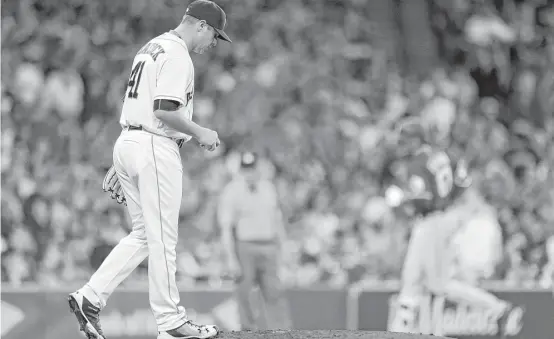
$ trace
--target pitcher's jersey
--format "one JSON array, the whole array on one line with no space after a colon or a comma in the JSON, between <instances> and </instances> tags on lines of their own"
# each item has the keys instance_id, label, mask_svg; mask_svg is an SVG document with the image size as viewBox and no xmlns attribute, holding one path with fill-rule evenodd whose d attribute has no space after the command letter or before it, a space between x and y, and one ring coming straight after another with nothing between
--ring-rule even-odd
<instances>
[{"instance_id":1,"label":"pitcher's jersey","mask_svg":"<svg viewBox=\"0 0 554 339\"><path fill-rule=\"evenodd\" d=\"M154 114L154 100L161 99L173 100L180 103L179 114L185 114L187 119L192 119L193 111L194 79L194 68L185 42L175 35L168 32L154 38L142 47L135 56L125 95L120 121L122 127L131 126L142 126L144 130L156 134L173 138L182 138L188 141L191 137L175 130L163 124Z\"/></svg>"}]
</instances>

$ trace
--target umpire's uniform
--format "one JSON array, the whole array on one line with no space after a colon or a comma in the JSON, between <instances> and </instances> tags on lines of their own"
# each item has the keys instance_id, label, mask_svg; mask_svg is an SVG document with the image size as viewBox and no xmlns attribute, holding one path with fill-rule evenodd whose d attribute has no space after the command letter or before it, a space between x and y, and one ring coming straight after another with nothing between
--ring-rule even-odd
<instances>
[{"instance_id":1,"label":"umpire's uniform","mask_svg":"<svg viewBox=\"0 0 554 339\"><path fill-rule=\"evenodd\" d=\"M226 186L222 194L218 210L218 219L222 228L222 237L228 256L237 261L241 271L236 291L240 314L242 329L256 329L260 327L256 322L251 300L251 295L254 287L259 286L264 300L266 315L266 324L269 329L287 329L291 327L288 306L278 275L279 249L279 242L284 241L284 228L276 188L269 180L260 179L257 167L257 157L255 153L243 153L241 157L241 173ZM263 310L262 306L254 309Z\"/></svg>"}]
</instances>

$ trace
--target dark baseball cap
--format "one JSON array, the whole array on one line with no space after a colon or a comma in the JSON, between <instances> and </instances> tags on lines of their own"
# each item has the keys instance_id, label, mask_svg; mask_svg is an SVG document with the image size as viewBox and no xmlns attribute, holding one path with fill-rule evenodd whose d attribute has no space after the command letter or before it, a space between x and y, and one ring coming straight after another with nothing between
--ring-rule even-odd
<instances>
[{"instance_id":1,"label":"dark baseball cap","mask_svg":"<svg viewBox=\"0 0 554 339\"><path fill-rule=\"evenodd\" d=\"M255 167L258 159L257 154L253 152L245 152L241 154L241 160L240 162L241 168L251 168Z\"/></svg>"},{"instance_id":2,"label":"dark baseball cap","mask_svg":"<svg viewBox=\"0 0 554 339\"><path fill-rule=\"evenodd\" d=\"M222 8L214 2L206 0L196 0L189 4L185 14L193 17L199 20L203 20L214 29L217 33L219 39L224 40L228 42L232 42L225 32L223 31L226 25L226 15Z\"/></svg>"}]
</instances>

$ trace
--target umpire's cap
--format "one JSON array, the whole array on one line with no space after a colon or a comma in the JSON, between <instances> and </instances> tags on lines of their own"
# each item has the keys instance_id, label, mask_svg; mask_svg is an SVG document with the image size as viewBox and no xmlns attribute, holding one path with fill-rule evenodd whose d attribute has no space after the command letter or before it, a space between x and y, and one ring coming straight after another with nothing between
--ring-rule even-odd
<instances>
[{"instance_id":1,"label":"umpire's cap","mask_svg":"<svg viewBox=\"0 0 554 339\"><path fill-rule=\"evenodd\" d=\"M196 0L189 4L185 14L193 17L199 20L203 20L215 30L218 34L218 38L224 40L228 42L232 42L225 32L223 31L226 25L226 15L222 8L214 2L206 0Z\"/></svg>"},{"instance_id":2,"label":"umpire's cap","mask_svg":"<svg viewBox=\"0 0 554 339\"><path fill-rule=\"evenodd\" d=\"M258 158L257 154L253 152L245 152L241 154L240 163L241 168L252 168L256 166Z\"/></svg>"}]
</instances>

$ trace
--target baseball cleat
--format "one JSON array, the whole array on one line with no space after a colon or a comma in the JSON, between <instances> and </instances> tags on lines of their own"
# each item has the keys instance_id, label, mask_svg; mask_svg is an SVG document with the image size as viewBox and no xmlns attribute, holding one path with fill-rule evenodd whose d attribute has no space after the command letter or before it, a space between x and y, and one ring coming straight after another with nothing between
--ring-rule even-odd
<instances>
[{"instance_id":1,"label":"baseball cleat","mask_svg":"<svg viewBox=\"0 0 554 339\"><path fill-rule=\"evenodd\" d=\"M181 326L175 329L168 331L159 332L157 339L173 339L177 338L200 339L211 338L217 336L219 332L218 328L214 325L199 325L189 320Z\"/></svg>"},{"instance_id":2,"label":"baseball cleat","mask_svg":"<svg viewBox=\"0 0 554 339\"><path fill-rule=\"evenodd\" d=\"M100 308L95 306L85 297L77 291L69 295L68 301L71 312L75 314L80 326L80 331L84 332L88 339L106 339L102 331L99 321L99 316Z\"/></svg>"}]
</instances>

